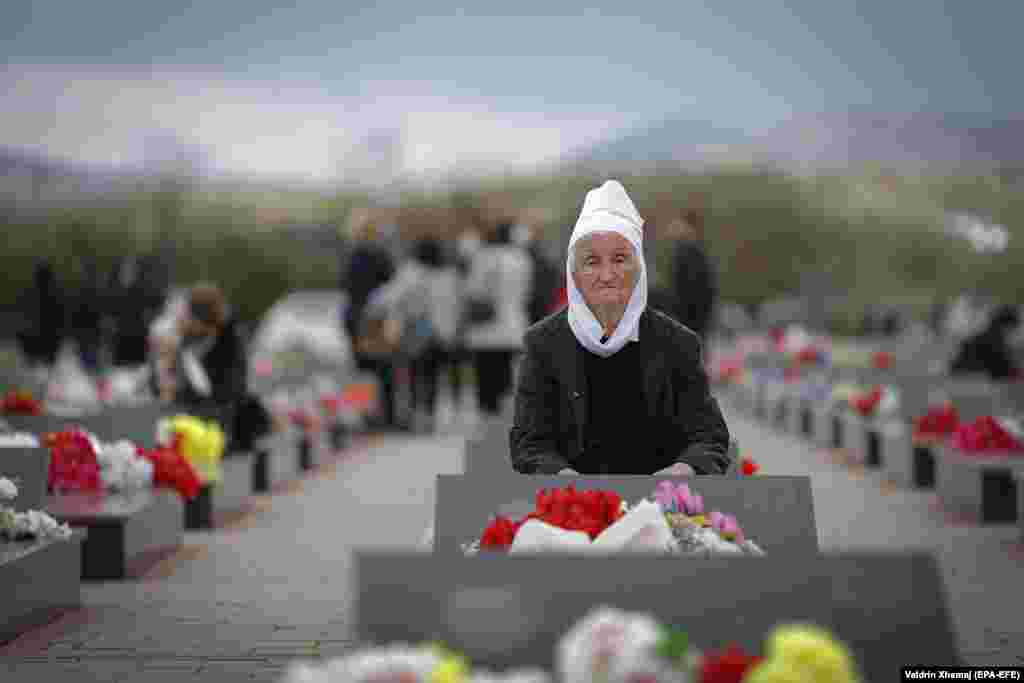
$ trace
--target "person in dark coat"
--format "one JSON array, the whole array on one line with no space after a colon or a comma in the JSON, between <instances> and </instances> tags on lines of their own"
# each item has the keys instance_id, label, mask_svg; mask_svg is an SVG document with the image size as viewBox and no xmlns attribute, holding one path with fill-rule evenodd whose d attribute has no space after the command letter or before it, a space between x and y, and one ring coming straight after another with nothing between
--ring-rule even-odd
<instances>
[{"instance_id":1,"label":"person in dark coat","mask_svg":"<svg viewBox=\"0 0 1024 683\"><path fill-rule=\"evenodd\" d=\"M66 305L64 293L57 279L55 271L51 263L45 259L36 265L33 275L33 286L25 299L27 303L26 313L27 329L20 332L17 336L24 353L32 363L49 367L54 366L66 332Z\"/></svg>"},{"instance_id":2,"label":"person in dark coat","mask_svg":"<svg viewBox=\"0 0 1024 683\"><path fill-rule=\"evenodd\" d=\"M611 180L589 193L570 241L567 261L569 308L528 328L515 398L515 416L509 439L512 468L523 474L660 474L664 475L723 474L730 470L730 433L710 387L702 360L702 342L694 332L663 313L647 308L647 279L642 247L642 220L621 184Z\"/></svg>"},{"instance_id":3,"label":"person in dark coat","mask_svg":"<svg viewBox=\"0 0 1024 683\"><path fill-rule=\"evenodd\" d=\"M118 366L138 366L148 363L148 345L149 323L147 316L149 304L142 277L139 257L131 256L119 260L111 274L107 292L108 302L108 312L113 322L114 331L113 350L113 365Z\"/></svg>"},{"instance_id":4,"label":"person in dark coat","mask_svg":"<svg viewBox=\"0 0 1024 683\"><path fill-rule=\"evenodd\" d=\"M91 374L98 373L100 362L100 354L103 338L103 327L104 307L101 275L97 264L91 260L87 260L84 265L83 282L78 292L76 304L71 316L71 328L76 342L83 367Z\"/></svg>"},{"instance_id":5,"label":"person in dark coat","mask_svg":"<svg viewBox=\"0 0 1024 683\"><path fill-rule=\"evenodd\" d=\"M552 264L544 252L542 244L535 229L531 226L516 226L514 233L514 241L524 248L530 258L532 265L531 289L528 310L528 318L531 325L550 315L553 302L558 292L560 281L558 268Z\"/></svg>"},{"instance_id":6,"label":"person in dark coat","mask_svg":"<svg viewBox=\"0 0 1024 683\"><path fill-rule=\"evenodd\" d=\"M674 318L696 333L704 344L711 330L717 295L716 274L701 242L703 226L700 214L695 211L688 211L684 219L675 223L671 234L678 240L674 250L673 271L674 293L676 308Z\"/></svg>"},{"instance_id":7,"label":"person in dark coat","mask_svg":"<svg viewBox=\"0 0 1024 683\"><path fill-rule=\"evenodd\" d=\"M396 426L396 407L394 365L392 360L364 352L361 348L361 338L364 327L364 313L372 293L393 278L396 268L391 254L379 243L377 226L369 220L354 233L356 242L348 257L340 288L348 294L348 307L345 314L344 325L352 344L356 365L360 370L373 372L376 376L380 387L381 406L380 426L391 428Z\"/></svg>"},{"instance_id":8,"label":"person in dark coat","mask_svg":"<svg viewBox=\"0 0 1024 683\"><path fill-rule=\"evenodd\" d=\"M1022 371L1016 364L1009 343L1010 336L1019 328L1020 320L1017 308L1012 306L1003 306L995 311L987 327L979 333L972 336L963 341L956 357L951 365L951 375L974 374L987 374L993 381L1004 381L1018 379Z\"/></svg>"},{"instance_id":9,"label":"person in dark coat","mask_svg":"<svg viewBox=\"0 0 1024 683\"><path fill-rule=\"evenodd\" d=\"M244 340L234 317L230 315L226 299L219 287L209 284L201 284L192 288L189 296L187 313L181 322L181 345L177 363L179 378L176 384L175 401L195 410L205 417L219 419L227 431L238 408L247 395L248 363Z\"/></svg>"}]
</instances>

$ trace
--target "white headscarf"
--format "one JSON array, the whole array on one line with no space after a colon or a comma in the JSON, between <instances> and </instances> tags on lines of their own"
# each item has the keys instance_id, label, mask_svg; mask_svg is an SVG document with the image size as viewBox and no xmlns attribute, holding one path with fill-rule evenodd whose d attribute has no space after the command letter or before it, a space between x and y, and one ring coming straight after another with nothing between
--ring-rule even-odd
<instances>
[{"instance_id":1,"label":"white headscarf","mask_svg":"<svg viewBox=\"0 0 1024 683\"><path fill-rule=\"evenodd\" d=\"M622 184L615 180L608 180L603 185L588 192L579 218L575 226L569 242L566 273L569 303L568 308L569 325L577 339L588 351L602 357L608 357L619 351L630 341L639 341L639 320L646 307L648 291L646 268L642 246L644 222ZM573 275L574 267L573 251L578 240L597 232L612 232L622 236L632 244L640 270L623 317L610 339L601 343L604 332L601 324L585 302L574 281Z\"/></svg>"}]
</instances>

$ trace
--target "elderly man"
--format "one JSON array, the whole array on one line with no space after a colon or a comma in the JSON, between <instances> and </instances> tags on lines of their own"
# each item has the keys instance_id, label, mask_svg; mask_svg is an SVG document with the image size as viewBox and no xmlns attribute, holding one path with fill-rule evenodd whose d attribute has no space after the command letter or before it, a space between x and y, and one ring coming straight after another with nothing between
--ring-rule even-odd
<instances>
[{"instance_id":1,"label":"elderly man","mask_svg":"<svg viewBox=\"0 0 1024 683\"><path fill-rule=\"evenodd\" d=\"M510 435L512 464L517 472L529 474L664 474L669 475L722 474L729 468L729 432L703 370L701 341L694 332L659 311L647 309L647 278L642 246L643 221L622 185L613 180L589 192L569 243L567 263L568 308L528 329L516 396L514 425Z\"/></svg>"}]
</instances>

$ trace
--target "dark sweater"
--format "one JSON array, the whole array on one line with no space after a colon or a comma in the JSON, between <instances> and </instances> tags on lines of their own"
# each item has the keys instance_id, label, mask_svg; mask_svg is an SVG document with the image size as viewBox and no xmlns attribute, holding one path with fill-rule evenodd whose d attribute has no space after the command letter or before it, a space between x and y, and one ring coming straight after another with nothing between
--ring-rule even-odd
<instances>
[{"instance_id":1,"label":"dark sweater","mask_svg":"<svg viewBox=\"0 0 1024 683\"><path fill-rule=\"evenodd\" d=\"M580 474L599 474L612 471L622 474L649 474L649 463L657 459L652 451L655 440L637 437L649 433L652 424L645 408L643 381L646 360L642 341L627 343L621 350L609 357L603 358L589 352L584 353L584 365L586 380L589 421L584 456L580 463L587 471ZM633 473L630 462L642 464L639 470Z\"/></svg>"}]
</instances>

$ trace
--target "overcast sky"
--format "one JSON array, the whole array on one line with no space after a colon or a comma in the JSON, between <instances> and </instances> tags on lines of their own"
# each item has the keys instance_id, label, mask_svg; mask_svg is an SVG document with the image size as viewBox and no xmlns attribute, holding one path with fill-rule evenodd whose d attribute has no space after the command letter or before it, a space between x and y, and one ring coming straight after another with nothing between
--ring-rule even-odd
<instances>
[{"instance_id":1,"label":"overcast sky","mask_svg":"<svg viewBox=\"0 0 1024 683\"><path fill-rule=\"evenodd\" d=\"M212 167L330 177L371 129L404 130L400 166L423 171L454 164L535 163L638 125L676 115L752 130L767 127L790 115L843 110L1023 113L1024 93L1015 82L1024 3L927 0L739 0L585 3L520 0L514 3L376 2L363 7L343 0L309 0L284 10L268 0L219 0L200 3L28 0L4 9L0 46L6 68L0 86L6 125L0 127L0 142L104 163L138 160L159 130L202 148Z\"/></svg>"}]
</instances>

